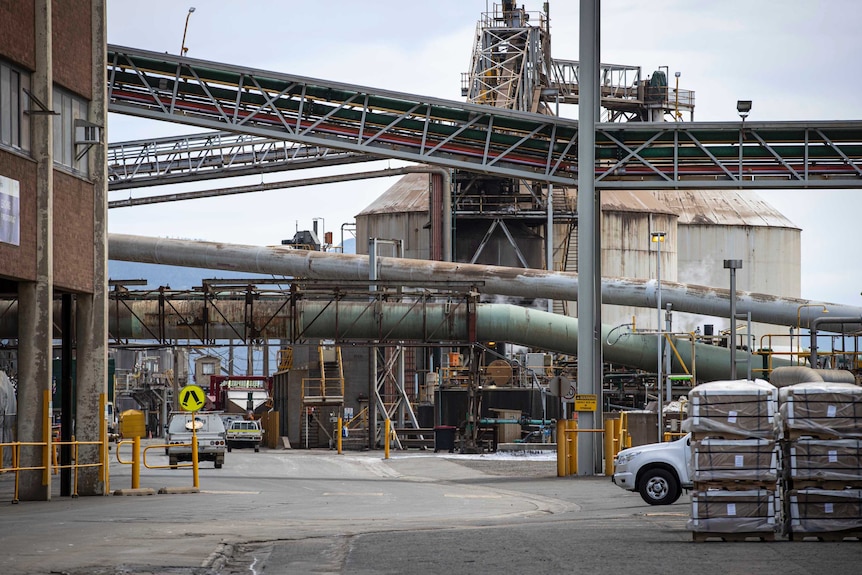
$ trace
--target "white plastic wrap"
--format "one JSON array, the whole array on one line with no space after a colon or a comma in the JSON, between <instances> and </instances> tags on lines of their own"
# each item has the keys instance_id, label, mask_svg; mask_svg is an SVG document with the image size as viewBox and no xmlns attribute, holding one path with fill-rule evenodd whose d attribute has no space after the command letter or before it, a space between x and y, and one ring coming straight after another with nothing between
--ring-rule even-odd
<instances>
[{"instance_id":1,"label":"white plastic wrap","mask_svg":"<svg viewBox=\"0 0 862 575\"><path fill-rule=\"evenodd\" d=\"M807 433L822 438L862 438L862 387L856 385L843 383L812 382L798 384L781 388L779 392L780 420L785 429L792 432L791 436L802 436Z\"/></svg>"},{"instance_id":2,"label":"white plastic wrap","mask_svg":"<svg viewBox=\"0 0 862 575\"><path fill-rule=\"evenodd\" d=\"M692 480L696 482L734 481L771 482L777 481L779 464L778 447L775 442L764 439L731 440L715 439L706 439L692 442L692 465L693 469Z\"/></svg>"},{"instance_id":3,"label":"white plastic wrap","mask_svg":"<svg viewBox=\"0 0 862 575\"><path fill-rule=\"evenodd\" d=\"M776 531L776 496L774 491L761 490L743 490L737 491L719 490L696 491L691 493L692 511L687 527L691 531L705 533L751 533L772 532Z\"/></svg>"},{"instance_id":4,"label":"white plastic wrap","mask_svg":"<svg viewBox=\"0 0 862 575\"><path fill-rule=\"evenodd\" d=\"M710 382L696 386L689 391L689 417L684 428L700 436L711 436L729 438L751 438L772 439L775 435L775 420L778 404L778 389L764 380L742 380Z\"/></svg>"},{"instance_id":5,"label":"white plastic wrap","mask_svg":"<svg viewBox=\"0 0 862 575\"><path fill-rule=\"evenodd\" d=\"M790 528L793 533L807 533L830 532L862 529L862 489L836 490L804 489L802 490L792 490L787 493L790 512Z\"/></svg>"},{"instance_id":6,"label":"white plastic wrap","mask_svg":"<svg viewBox=\"0 0 862 575\"><path fill-rule=\"evenodd\" d=\"M806 439L800 439L789 442L787 469L788 477L795 481L835 481L862 482L862 440L852 439L828 440Z\"/></svg>"}]
</instances>

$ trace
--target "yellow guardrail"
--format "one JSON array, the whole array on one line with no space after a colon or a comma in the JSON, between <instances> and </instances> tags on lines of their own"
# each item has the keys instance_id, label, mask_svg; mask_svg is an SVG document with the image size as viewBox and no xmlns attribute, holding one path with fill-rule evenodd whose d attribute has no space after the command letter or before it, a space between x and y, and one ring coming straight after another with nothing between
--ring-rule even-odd
<instances>
[{"instance_id":1,"label":"yellow guardrail","mask_svg":"<svg viewBox=\"0 0 862 575\"><path fill-rule=\"evenodd\" d=\"M613 462L617 453L623 449L631 447L631 437L628 433L628 426L626 412L621 412L619 418L613 419L609 418L605 420L603 429L578 429L576 420L558 420L556 429L557 445L557 476L561 477L578 474L577 457L577 433L603 433L603 442L605 463L604 474L612 477L614 469Z\"/></svg>"},{"instance_id":2,"label":"yellow guardrail","mask_svg":"<svg viewBox=\"0 0 862 575\"><path fill-rule=\"evenodd\" d=\"M105 488L105 495L109 490L107 423L103 418L100 428L100 438L96 441L78 441L73 435L69 441L55 440L50 415L50 392L46 390L43 393L43 436L48 440L37 442L10 442L0 443L0 473L15 473L14 490L12 503L19 503L20 471L42 471L42 485L48 485L52 474L56 474L62 469L72 470L72 498L78 497L78 469L96 467L100 469L100 479ZM22 447L37 447L42 449L42 465L20 466ZM97 461L92 463L80 463L79 446L97 446L99 455ZM58 452L62 446L70 446L71 455L69 464L60 464ZM12 451L12 467L3 467L3 450L10 447ZM100 414L105 412L106 398L105 394L100 394L99 401Z\"/></svg>"},{"instance_id":3,"label":"yellow guardrail","mask_svg":"<svg viewBox=\"0 0 862 575\"><path fill-rule=\"evenodd\" d=\"M140 489L140 467L142 463L148 469L162 469L193 468L193 487L199 488L198 440L194 432L191 443L154 444L145 447L141 451L140 437L135 437L131 440L123 440L117 443L116 458L120 464L132 465L132 472L131 489ZM146 455L149 450L163 450L172 447L187 447L191 448L192 463L178 463L174 465L152 465L146 462ZM121 446L132 444L132 460L122 460L120 452Z\"/></svg>"},{"instance_id":4,"label":"yellow guardrail","mask_svg":"<svg viewBox=\"0 0 862 575\"><path fill-rule=\"evenodd\" d=\"M577 456L578 452L577 443L577 437L579 433L605 433L605 429L590 429L577 427L577 420L558 420L556 429L557 433L557 475L561 477L578 474ZM613 454L606 453L604 457L610 456L612 461Z\"/></svg>"}]
</instances>

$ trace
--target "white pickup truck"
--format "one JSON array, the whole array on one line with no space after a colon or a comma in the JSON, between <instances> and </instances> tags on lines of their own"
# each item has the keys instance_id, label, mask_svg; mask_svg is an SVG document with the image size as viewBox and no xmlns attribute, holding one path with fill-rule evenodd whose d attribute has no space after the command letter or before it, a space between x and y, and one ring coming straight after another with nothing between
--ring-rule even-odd
<instances>
[{"instance_id":1,"label":"white pickup truck","mask_svg":"<svg viewBox=\"0 0 862 575\"><path fill-rule=\"evenodd\" d=\"M226 432L227 451L231 451L234 447L254 447L254 451L258 453L263 435L263 431L258 420L233 419L230 423Z\"/></svg>"},{"instance_id":2,"label":"white pickup truck","mask_svg":"<svg viewBox=\"0 0 862 575\"><path fill-rule=\"evenodd\" d=\"M218 413L204 412L197 412L192 423L192 415L188 413L176 413L172 415L168 427L167 450L171 467L176 468L178 461L191 461L192 453L190 445L192 441L192 426L194 425L198 443L198 461L208 460L214 462L214 467L219 469L223 466L225 454L225 428L222 420Z\"/></svg>"},{"instance_id":3,"label":"white pickup truck","mask_svg":"<svg viewBox=\"0 0 862 575\"><path fill-rule=\"evenodd\" d=\"M691 489L692 485L689 472L691 460L691 433L675 441L643 445L622 450L617 455L614 462L615 467L613 477L614 484L630 491L638 491L645 502L652 505L669 505L678 500L684 489Z\"/></svg>"}]
</instances>

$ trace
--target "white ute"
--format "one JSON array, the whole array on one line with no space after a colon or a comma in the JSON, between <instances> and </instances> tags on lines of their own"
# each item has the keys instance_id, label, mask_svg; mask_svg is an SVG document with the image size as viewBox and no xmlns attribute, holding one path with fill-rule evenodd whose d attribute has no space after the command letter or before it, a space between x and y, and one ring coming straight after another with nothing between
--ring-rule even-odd
<instances>
[{"instance_id":1,"label":"white ute","mask_svg":"<svg viewBox=\"0 0 862 575\"><path fill-rule=\"evenodd\" d=\"M689 469L691 458L691 433L675 441L643 445L622 450L617 455L614 462L615 467L612 479L616 485L630 491L638 491L645 502L652 505L669 505L678 500L683 489L690 489L692 485L690 480Z\"/></svg>"},{"instance_id":2,"label":"white ute","mask_svg":"<svg viewBox=\"0 0 862 575\"><path fill-rule=\"evenodd\" d=\"M176 413L172 415L168 429L168 445L167 449L170 467L176 468L178 461L191 461L192 455L190 444L192 440L192 425L196 427L195 431L198 443L198 461L208 460L213 462L216 469L223 467L226 447L225 442L225 428L219 413L197 412L195 416L195 423L193 424L189 413Z\"/></svg>"},{"instance_id":3,"label":"white ute","mask_svg":"<svg viewBox=\"0 0 862 575\"><path fill-rule=\"evenodd\" d=\"M227 451L231 451L234 448L249 446L254 448L254 452L258 452L263 438L263 431L258 420L232 420L229 425L226 432L226 437Z\"/></svg>"}]
</instances>

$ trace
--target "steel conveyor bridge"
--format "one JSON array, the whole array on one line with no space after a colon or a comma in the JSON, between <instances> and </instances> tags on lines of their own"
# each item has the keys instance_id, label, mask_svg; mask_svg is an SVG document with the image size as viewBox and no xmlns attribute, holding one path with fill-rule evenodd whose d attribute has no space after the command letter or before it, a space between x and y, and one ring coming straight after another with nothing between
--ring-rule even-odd
<instances>
[{"instance_id":1,"label":"steel conveyor bridge","mask_svg":"<svg viewBox=\"0 0 862 575\"><path fill-rule=\"evenodd\" d=\"M283 139L265 138L228 132L207 132L198 134L128 141L110 144L108 151L108 167L109 187L111 191L210 179L225 178L288 170L372 161L380 158L366 154L298 144Z\"/></svg>"},{"instance_id":2,"label":"steel conveyor bridge","mask_svg":"<svg viewBox=\"0 0 862 575\"><path fill-rule=\"evenodd\" d=\"M394 92L241 67L110 45L108 49L108 111L278 141L289 141L310 149L330 149L568 186L577 184L577 122L569 119ZM617 123L596 125L596 188L657 189L724 188L854 188L862 185L862 121L827 122Z\"/></svg>"}]
</instances>

